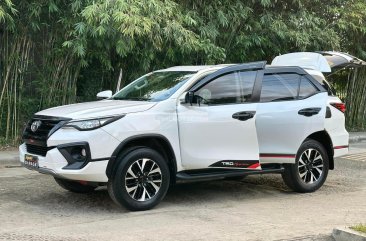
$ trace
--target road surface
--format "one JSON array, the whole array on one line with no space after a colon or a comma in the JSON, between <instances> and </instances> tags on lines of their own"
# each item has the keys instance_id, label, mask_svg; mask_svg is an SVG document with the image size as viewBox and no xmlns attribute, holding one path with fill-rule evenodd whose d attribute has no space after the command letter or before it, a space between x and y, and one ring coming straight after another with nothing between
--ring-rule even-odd
<instances>
[{"instance_id":1,"label":"road surface","mask_svg":"<svg viewBox=\"0 0 366 241\"><path fill-rule=\"evenodd\" d=\"M332 240L330 233L334 227L342 227L366 222L366 143L354 144L354 151L352 155L335 161L335 170L330 172L325 185L315 193L301 194L291 192L284 184L280 175L272 175L250 176L240 181L216 181L177 185L171 189L163 202L153 210L142 212L130 212L117 206L111 201L105 188L101 188L92 194L75 194L66 191L57 186L52 177L32 172L18 166L16 162L12 165L0 166L0 240L68 240L72 241L81 240Z\"/></svg>"}]
</instances>

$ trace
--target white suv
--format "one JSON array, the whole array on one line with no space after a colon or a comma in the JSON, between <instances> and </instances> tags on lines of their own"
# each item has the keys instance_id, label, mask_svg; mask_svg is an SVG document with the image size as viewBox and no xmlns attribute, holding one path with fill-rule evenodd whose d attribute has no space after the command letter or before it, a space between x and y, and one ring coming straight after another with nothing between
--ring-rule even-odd
<instances>
[{"instance_id":1,"label":"white suv","mask_svg":"<svg viewBox=\"0 0 366 241\"><path fill-rule=\"evenodd\" d=\"M25 129L23 136L24 143L20 147L20 160L25 167L53 176L58 184L69 191L78 192L90 192L102 185L107 185L112 200L132 210L144 210L152 208L164 198L170 185L180 181L190 181L242 177L250 174L281 173L286 185L298 192L311 192L320 188L326 179L329 169L334 169L334 158L346 154L348 150L348 134L345 128L344 105L331 91L322 73L331 70L326 58L338 58L342 53L325 53L294 53L277 57L269 67L263 62L232 65L200 66L180 66L152 72L139 78L111 97L111 91L101 92L98 96L107 98L100 101L63 106L49 109L36 113ZM347 64L357 64L354 57L343 54Z\"/></svg>"}]
</instances>

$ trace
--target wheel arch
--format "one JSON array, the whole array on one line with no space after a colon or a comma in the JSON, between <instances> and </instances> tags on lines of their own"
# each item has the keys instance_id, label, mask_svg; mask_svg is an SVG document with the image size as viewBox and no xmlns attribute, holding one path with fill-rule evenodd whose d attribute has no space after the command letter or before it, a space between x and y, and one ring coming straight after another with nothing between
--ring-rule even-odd
<instances>
[{"instance_id":1,"label":"wheel arch","mask_svg":"<svg viewBox=\"0 0 366 241\"><path fill-rule=\"evenodd\" d=\"M333 144L330 136L326 130L321 131L315 132L308 136L306 139L310 139L315 140L319 142L323 145L327 152L329 160L329 169L332 170L334 169L334 153Z\"/></svg>"},{"instance_id":2,"label":"wheel arch","mask_svg":"<svg viewBox=\"0 0 366 241\"><path fill-rule=\"evenodd\" d=\"M151 148L155 150L161 154L168 163L169 168L171 175L171 182L175 182L175 176L177 171L176 158L175 153L171 144L168 139L164 136L160 134L143 134L139 135L132 136L126 139L119 144L112 154L107 166L106 170L106 174L109 179L113 176L115 170L118 163L118 158L122 155L124 156L135 149L132 148L134 147L138 148L142 146ZM130 150L126 152L126 150Z\"/></svg>"}]
</instances>

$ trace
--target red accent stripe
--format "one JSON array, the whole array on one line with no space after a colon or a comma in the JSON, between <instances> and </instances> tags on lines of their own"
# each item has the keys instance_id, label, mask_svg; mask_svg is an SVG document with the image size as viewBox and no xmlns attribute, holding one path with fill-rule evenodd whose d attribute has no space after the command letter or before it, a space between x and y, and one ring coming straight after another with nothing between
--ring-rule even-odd
<instances>
[{"instance_id":1,"label":"red accent stripe","mask_svg":"<svg viewBox=\"0 0 366 241\"><path fill-rule=\"evenodd\" d=\"M296 158L296 155L292 154L260 154L260 157L275 158Z\"/></svg>"},{"instance_id":2,"label":"red accent stripe","mask_svg":"<svg viewBox=\"0 0 366 241\"><path fill-rule=\"evenodd\" d=\"M343 145L345 146L335 146L334 149L340 149L346 148L350 147L347 145Z\"/></svg>"},{"instance_id":3,"label":"red accent stripe","mask_svg":"<svg viewBox=\"0 0 366 241\"><path fill-rule=\"evenodd\" d=\"M254 163L256 164L253 164L247 167L247 168L254 169L255 169L261 165L258 163Z\"/></svg>"}]
</instances>

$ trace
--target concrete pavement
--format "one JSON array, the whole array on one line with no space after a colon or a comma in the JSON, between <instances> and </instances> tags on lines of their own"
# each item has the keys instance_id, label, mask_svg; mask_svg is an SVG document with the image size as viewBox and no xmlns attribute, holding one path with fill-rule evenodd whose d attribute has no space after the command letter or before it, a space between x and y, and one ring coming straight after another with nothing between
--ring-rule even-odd
<instances>
[{"instance_id":1,"label":"concrete pavement","mask_svg":"<svg viewBox=\"0 0 366 241\"><path fill-rule=\"evenodd\" d=\"M18 164L19 159L18 152L19 151L0 151L0 166L3 165L11 165Z\"/></svg>"},{"instance_id":2,"label":"concrete pavement","mask_svg":"<svg viewBox=\"0 0 366 241\"><path fill-rule=\"evenodd\" d=\"M239 181L221 180L206 182L183 184L172 186L163 202L154 209L143 212L130 212L115 205L110 198L106 189L100 188L91 194L77 194L65 191L57 185L51 176L39 174L24 168L5 168L0 166L0 241L17 240L79 241L120 240L172 240L176 241L197 240L236 240L265 241L269 240L286 241L290 240L305 241L335 241L331 236L333 227L346 227L365 222L366 212L366 162L338 158L335 163L336 169L330 172L324 186L314 193L294 193L285 186L280 175L271 174L247 177ZM363 148L366 151L366 142L362 142Z\"/></svg>"}]
</instances>

